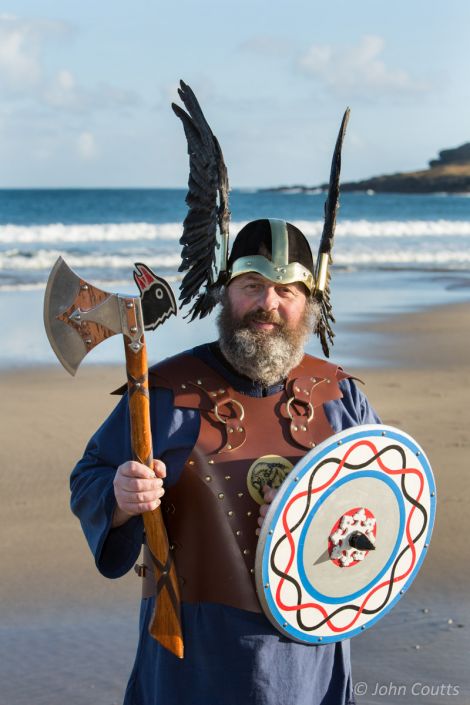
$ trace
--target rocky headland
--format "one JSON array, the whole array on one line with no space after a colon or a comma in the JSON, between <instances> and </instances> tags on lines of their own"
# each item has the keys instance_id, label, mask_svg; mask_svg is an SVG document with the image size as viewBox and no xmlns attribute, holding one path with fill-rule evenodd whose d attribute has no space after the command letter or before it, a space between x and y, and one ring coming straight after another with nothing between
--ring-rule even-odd
<instances>
[{"instance_id":1,"label":"rocky headland","mask_svg":"<svg viewBox=\"0 0 470 705\"><path fill-rule=\"evenodd\" d=\"M422 170L410 172L403 172L378 176L354 182L342 182L341 187L341 192L370 191L381 193L434 193L438 192L457 193L470 193L470 143L466 143L456 148L439 151L439 158L429 161L429 168ZM312 187L303 185L289 186L267 189L271 191L294 192L308 192L328 189L328 183Z\"/></svg>"}]
</instances>

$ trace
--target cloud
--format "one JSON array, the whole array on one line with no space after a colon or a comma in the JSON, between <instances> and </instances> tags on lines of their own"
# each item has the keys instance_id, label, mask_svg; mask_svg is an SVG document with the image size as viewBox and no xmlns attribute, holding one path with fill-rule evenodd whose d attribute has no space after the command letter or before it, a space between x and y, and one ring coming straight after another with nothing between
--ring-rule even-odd
<instances>
[{"instance_id":1,"label":"cloud","mask_svg":"<svg viewBox=\"0 0 470 705\"><path fill-rule=\"evenodd\" d=\"M52 107L66 110L81 111L83 107L82 89L78 86L74 76L68 69L60 69L54 77L47 82L43 89L41 97L45 104Z\"/></svg>"},{"instance_id":2,"label":"cloud","mask_svg":"<svg viewBox=\"0 0 470 705\"><path fill-rule=\"evenodd\" d=\"M134 107L142 101L135 91L103 83L90 87L82 85L68 68L62 67L53 74L47 67L45 57L46 49L52 38L57 39L72 35L75 29L65 22L37 19L31 20L3 14L0 18L0 87L4 100L16 101L20 99L33 102L37 107L75 113L89 113L99 110L111 110Z\"/></svg>"},{"instance_id":3,"label":"cloud","mask_svg":"<svg viewBox=\"0 0 470 705\"><path fill-rule=\"evenodd\" d=\"M4 91L14 94L19 94L36 89L44 79L43 60L43 46L46 40L53 36L59 37L71 33L71 26L63 22L46 20L28 20L5 14L0 14L0 83Z\"/></svg>"},{"instance_id":4,"label":"cloud","mask_svg":"<svg viewBox=\"0 0 470 705\"><path fill-rule=\"evenodd\" d=\"M88 88L79 84L74 76L69 70L61 69L56 74L45 86L40 99L46 106L66 112L79 113L88 113L100 110L114 110L122 108L131 108L141 104L140 96L135 91L119 88L106 83L100 83L96 87Z\"/></svg>"},{"instance_id":5,"label":"cloud","mask_svg":"<svg viewBox=\"0 0 470 705\"><path fill-rule=\"evenodd\" d=\"M96 145L94 135L88 131L84 131L78 136L77 145L77 151L81 159L87 161L91 160L95 157L96 153Z\"/></svg>"},{"instance_id":6,"label":"cloud","mask_svg":"<svg viewBox=\"0 0 470 705\"><path fill-rule=\"evenodd\" d=\"M316 78L328 91L341 98L356 97L361 96L373 100L384 96L421 94L429 90L429 86L424 82L414 78L406 70L387 67L381 56L385 46L384 38L374 35L367 35L362 37L357 45L348 47L338 47L330 44L312 45L298 61L299 68L307 75Z\"/></svg>"}]
</instances>

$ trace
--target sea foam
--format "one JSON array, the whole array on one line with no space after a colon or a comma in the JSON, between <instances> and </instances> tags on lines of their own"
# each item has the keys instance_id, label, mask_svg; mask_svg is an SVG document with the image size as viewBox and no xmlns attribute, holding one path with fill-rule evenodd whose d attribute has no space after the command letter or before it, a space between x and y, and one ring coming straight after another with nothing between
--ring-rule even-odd
<instances>
[{"instance_id":1,"label":"sea foam","mask_svg":"<svg viewBox=\"0 0 470 705\"><path fill-rule=\"evenodd\" d=\"M178 241L183 231L181 223L171 222L156 224L141 222L117 223L65 225L61 223L25 226L9 224L0 226L0 244L46 244L108 242L165 241ZM463 220L390 220L376 221L362 219L338 221L336 231L337 237L368 237L373 238L396 237L449 237L470 235L470 222ZM323 220L293 220L294 224L310 237L319 237L323 229ZM233 237L245 225L246 221L231 222L230 230Z\"/></svg>"}]
</instances>

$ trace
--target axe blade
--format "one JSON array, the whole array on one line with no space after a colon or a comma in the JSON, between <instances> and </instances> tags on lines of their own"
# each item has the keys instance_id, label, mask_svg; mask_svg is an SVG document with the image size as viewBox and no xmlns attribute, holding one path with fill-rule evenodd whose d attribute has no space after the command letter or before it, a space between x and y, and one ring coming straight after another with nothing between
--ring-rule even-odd
<instances>
[{"instance_id":1,"label":"axe blade","mask_svg":"<svg viewBox=\"0 0 470 705\"><path fill-rule=\"evenodd\" d=\"M68 266L60 256L51 271L47 283L44 302L44 324L49 342L58 359L64 367L71 375L75 375L77 369L88 351L86 346L80 335L71 327L57 317L64 313L76 298L80 289L80 279Z\"/></svg>"},{"instance_id":2,"label":"axe blade","mask_svg":"<svg viewBox=\"0 0 470 705\"><path fill-rule=\"evenodd\" d=\"M60 256L52 269L47 283L44 302L44 324L50 344L60 362L71 375L75 374L81 362L90 350L105 339L122 331L120 319L118 296L103 291L86 282L71 270Z\"/></svg>"}]
</instances>

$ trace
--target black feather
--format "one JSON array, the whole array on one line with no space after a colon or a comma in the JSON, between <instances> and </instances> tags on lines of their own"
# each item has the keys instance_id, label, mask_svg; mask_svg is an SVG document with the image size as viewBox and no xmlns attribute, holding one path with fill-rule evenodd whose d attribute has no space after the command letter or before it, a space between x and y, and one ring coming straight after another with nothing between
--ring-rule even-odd
<instances>
[{"instance_id":1,"label":"black feather","mask_svg":"<svg viewBox=\"0 0 470 705\"><path fill-rule=\"evenodd\" d=\"M333 261L332 252L336 223L336 217L339 206L340 176L341 166L341 152L350 112L348 107L344 114L336 142L332 160L328 191L324 209L324 224L317 259L317 276L322 255L328 255L328 261L331 266ZM326 357L329 357L329 344L333 344L334 334L330 322L335 323L330 298L330 285L331 277L328 269L325 287L323 291L316 291L315 295L321 305L321 312L316 331L321 341L323 351Z\"/></svg>"},{"instance_id":2,"label":"black feather","mask_svg":"<svg viewBox=\"0 0 470 705\"><path fill-rule=\"evenodd\" d=\"M180 285L180 300L185 306L194 298L198 296L190 312L191 320L198 316L204 317L214 305L213 297L207 293L217 282L212 280L212 266L215 261L217 227L228 236L230 214L228 206L228 194L229 188L227 172L220 146L209 125L191 88L181 80L178 92L186 110L176 104L172 104L173 111L181 119L188 144L190 171L186 200L189 210L183 224L183 234L179 242L183 245L182 255L183 260L178 271L188 270Z\"/></svg>"},{"instance_id":3,"label":"black feather","mask_svg":"<svg viewBox=\"0 0 470 705\"><path fill-rule=\"evenodd\" d=\"M341 166L341 152L347 125L349 119L350 111L348 107L344 114L335 146L331 167L329 185L327 196L324 207L324 223L321 240L319 248L319 253L329 253L331 262L331 255L336 224L336 216L339 205L339 185Z\"/></svg>"}]
</instances>

